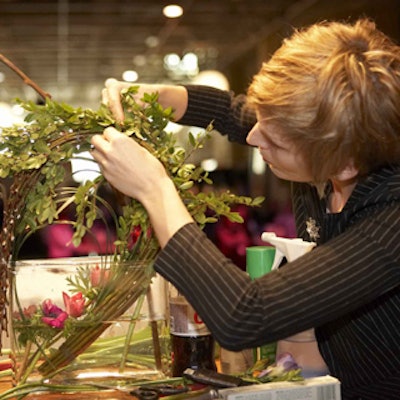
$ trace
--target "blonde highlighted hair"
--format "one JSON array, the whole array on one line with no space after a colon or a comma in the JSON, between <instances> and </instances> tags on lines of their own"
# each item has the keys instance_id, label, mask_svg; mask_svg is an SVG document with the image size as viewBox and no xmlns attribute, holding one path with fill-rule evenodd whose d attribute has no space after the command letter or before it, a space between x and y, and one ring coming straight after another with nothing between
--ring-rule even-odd
<instances>
[{"instance_id":1,"label":"blonde highlighted hair","mask_svg":"<svg viewBox=\"0 0 400 400\"><path fill-rule=\"evenodd\" d=\"M284 41L282 45L254 77L248 91L248 101L256 107L262 117L272 120L281 126L287 138L294 143L307 162L315 184L323 184L342 169L350 159L362 175L382 165L400 162L400 48L386 36L378 30L373 22L363 18L353 24L334 22L320 22L306 29L296 31L292 36Z\"/></svg>"}]
</instances>

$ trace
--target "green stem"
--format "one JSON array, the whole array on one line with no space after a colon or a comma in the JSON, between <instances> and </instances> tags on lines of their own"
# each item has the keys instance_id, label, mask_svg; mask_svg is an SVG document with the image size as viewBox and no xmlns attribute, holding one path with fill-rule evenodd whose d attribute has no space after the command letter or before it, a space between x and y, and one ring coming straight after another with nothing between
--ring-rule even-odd
<instances>
[{"instance_id":1,"label":"green stem","mask_svg":"<svg viewBox=\"0 0 400 400\"><path fill-rule=\"evenodd\" d=\"M17 398L21 399L26 396L34 392L40 392L44 391L51 392L58 392L62 393L67 392L84 392L97 391L98 387L89 384L87 385L49 385L41 383L33 383L31 384L23 384L10 389L0 394L0 400L14 399Z\"/></svg>"},{"instance_id":2,"label":"green stem","mask_svg":"<svg viewBox=\"0 0 400 400\"><path fill-rule=\"evenodd\" d=\"M121 374L124 370L124 369L127 357L129 352L129 348L136 325L136 322L138 318L144 302L145 296L145 292L143 292L139 297L134 312L131 317L128 328L128 331L126 335L125 343L120 364L119 371Z\"/></svg>"},{"instance_id":3,"label":"green stem","mask_svg":"<svg viewBox=\"0 0 400 400\"><path fill-rule=\"evenodd\" d=\"M29 361L28 365L21 369L22 374L17 374L19 375L17 381L18 382L25 383L33 371L40 357L41 353L38 349L34 355ZM29 355L29 350L28 353Z\"/></svg>"},{"instance_id":4,"label":"green stem","mask_svg":"<svg viewBox=\"0 0 400 400\"><path fill-rule=\"evenodd\" d=\"M50 373L66 365L87 349L108 327L133 305L143 291L150 284L150 279L147 272L142 269L138 271L129 271L129 273L119 277L118 281L118 285L114 287L109 296L107 296L99 303L98 307L94 307L91 314L101 316L100 322L94 323L88 327L79 328L64 342L53 356L39 367L39 371L46 376Z\"/></svg>"},{"instance_id":5,"label":"green stem","mask_svg":"<svg viewBox=\"0 0 400 400\"><path fill-rule=\"evenodd\" d=\"M16 375L15 378L16 382L20 382L21 378L21 377L25 372L27 368L28 361L30 356L30 352L32 344L32 343L33 342L29 341L26 346L24 350L24 355L20 365L18 366L18 370Z\"/></svg>"},{"instance_id":6,"label":"green stem","mask_svg":"<svg viewBox=\"0 0 400 400\"><path fill-rule=\"evenodd\" d=\"M17 375L15 379L17 383L25 383L33 371L41 356L47 360L48 358L45 349L50 347L59 340L62 335L61 331L52 338L52 339L44 341L43 343L39 343L36 339L34 342L30 341L27 344L24 349L24 355L21 363L18 367ZM32 344L36 346L35 352L31 355Z\"/></svg>"},{"instance_id":7,"label":"green stem","mask_svg":"<svg viewBox=\"0 0 400 400\"><path fill-rule=\"evenodd\" d=\"M147 298L149 313L149 317L151 329L155 362L157 370L161 370L162 368L161 351L158 328L157 320L155 320L154 309L153 293L152 292L151 287L149 287L147 293Z\"/></svg>"},{"instance_id":8,"label":"green stem","mask_svg":"<svg viewBox=\"0 0 400 400\"><path fill-rule=\"evenodd\" d=\"M0 371L0 379L4 377L8 377L13 375L13 373L12 369L7 369Z\"/></svg>"}]
</instances>

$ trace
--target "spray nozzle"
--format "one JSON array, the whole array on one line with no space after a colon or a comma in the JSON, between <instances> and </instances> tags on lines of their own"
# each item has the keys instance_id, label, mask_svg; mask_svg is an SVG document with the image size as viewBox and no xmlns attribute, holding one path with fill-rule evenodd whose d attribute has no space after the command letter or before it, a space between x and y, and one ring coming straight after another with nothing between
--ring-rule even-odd
<instances>
[{"instance_id":1,"label":"spray nozzle","mask_svg":"<svg viewBox=\"0 0 400 400\"><path fill-rule=\"evenodd\" d=\"M264 232L261 236L262 240L271 244L276 248L276 254L274 264L274 270L278 267L283 257L287 257L286 258L288 262L292 261L312 250L317 244L313 242L307 242L300 238L293 238L295 239L277 237L274 232Z\"/></svg>"}]
</instances>

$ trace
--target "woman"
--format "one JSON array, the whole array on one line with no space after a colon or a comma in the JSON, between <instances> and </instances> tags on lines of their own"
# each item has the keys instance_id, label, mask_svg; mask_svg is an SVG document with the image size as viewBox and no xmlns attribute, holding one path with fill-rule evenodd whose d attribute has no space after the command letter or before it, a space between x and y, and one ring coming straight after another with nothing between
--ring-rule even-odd
<instances>
[{"instance_id":1,"label":"woman","mask_svg":"<svg viewBox=\"0 0 400 400\"><path fill-rule=\"evenodd\" d=\"M210 88L194 86L143 86L142 91L159 91L161 104L174 107L177 123L204 127L213 119L215 128L230 139L243 143L247 133L247 143L258 148L264 160L278 177L293 182L293 205L299 237L317 242L317 247L310 253L255 281L226 259L195 225L160 163L138 144L111 127L92 139L94 158L98 161L105 176L117 189L142 202L149 214L162 249L154 268L178 288L194 306L220 344L227 349L237 350L262 345L314 327L320 351L332 375L341 381L343 399L384 400L399 398L400 389L400 178L400 49L378 30L372 21L360 20L353 24L320 23L293 34L255 76L248 90L247 98ZM118 119L123 119L119 98L120 91L126 84L110 79L103 95Z\"/></svg>"}]
</instances>

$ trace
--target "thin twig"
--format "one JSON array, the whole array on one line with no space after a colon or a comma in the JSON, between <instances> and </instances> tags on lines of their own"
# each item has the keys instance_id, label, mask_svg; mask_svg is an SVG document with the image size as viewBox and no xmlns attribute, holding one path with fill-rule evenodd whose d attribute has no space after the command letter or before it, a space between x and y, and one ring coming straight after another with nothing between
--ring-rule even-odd
<instances>
[{"instance_id":1,"label":"thin twig","mask_svg":"<svg viewBox=\"0 0 400 400\"><path fill-rule=\"evenodd\" d=\"M23 80L25 84L32 87L44 100L47 98L51 98L51 95L42 89L23 72L12 62L6 57L2 54L0 52L0 61L4 63L6 65L18 75Z\"/></svg>"}]
</instances>

